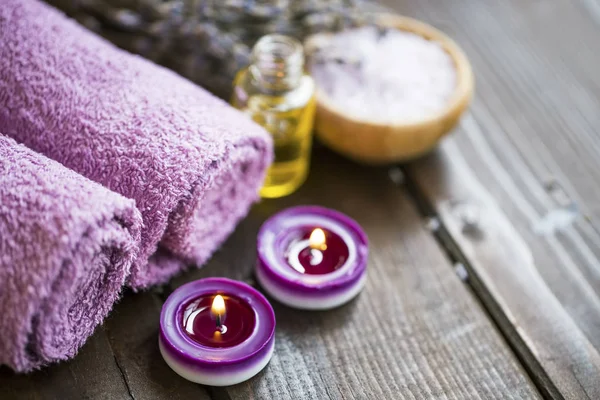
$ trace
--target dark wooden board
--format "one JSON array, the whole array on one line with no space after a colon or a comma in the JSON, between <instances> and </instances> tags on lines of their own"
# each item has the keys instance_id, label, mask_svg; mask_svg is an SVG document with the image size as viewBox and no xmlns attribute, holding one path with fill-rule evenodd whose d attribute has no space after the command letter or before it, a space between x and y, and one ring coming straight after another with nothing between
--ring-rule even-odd
<instances>
[{"instance_id":1,"label":"dark wooden board","mask_svg":"<svg viewBox=\"0 0 600 400\"><path fill-rule=\"evenodd\" d=\"M454 139L446 141L440 153L407 167L409 177L415 180L419 189L423 191L425 199L432 204L444 225L438 233L441 239L457 259L465 264L475 291L486 304L546 395L555 398L600 398L600 355L577 325L542 277L549 272L548 264L539 261L542 257L536 257L538 247L535 243L530 246L503 212L498 204L467 166Z\"/></svg>"},{"instance_id":2,"label":"dark wooden board","mask_svg":"<svg viewBox=\"0 0 600 400\"><path fill-rule=\"evenodd\" d=\"M437 157L422 160L406 169L418 191L440 216L452 240L485 285L484 289L504 312L517 341L525 341L534 370L536 363L553 383L555 394L571 398L600 398L600 232L600 137L597 130L600 125L600 54L590 50L597 46L600 30L596 1L472 1L462 0L444 1L424 0L395 4L397 10L432 23L455 38L466 51L473 64L477 82L477 93L470 113L464 118L457 135L449 140ZM480 214L479 232L468 231L463 220L466 208L468 214Z\"/></svg>"},{"instance_id":3,"label":"dark wooden board","mask_svg":"<svg viewBox=\"0 0 600 400\"><path fill-rule=\"evenodd\" d=\"M104 329L101 326L82 348L74 359L48 367L27 375L15 374L6 367L0 368L0 400L20 399L36 400L73 399L130 399L126 384L116 363Z\"/></svg>"},{"instance_id":4,"label":"dark wooden board","mask_svg":"<svg viewBox=\"0 0 600 400\"><path fill-rule=\"evenodd\" d=\"M356 300L341 308L326 312L306 312L294 310L273 302L278 321L275 354L269 367L255 379L231 388L212 390L213 395L232 399L259 398L293 399L298 398L470 398L519 398L536 397L536 392L503 341L467 289L454 273L451 265L427 229L402 187L398 187L389 179L387 170L360 167L325 151L317 151L309 181L299 192L287 198L260 203L205 269L187 273L173 281L173 288L190 280L221 273L241 279L251 280L255 257L256 232L265 218L286 207L299 204L317 204L335 208L355 218L365 229L370 239L369 279L366 289Z\"/></svg>"},{"instance_id":5,"label":"dark wooden board","mask_svg":"<svg viewBox=\"0 0 600 400\"><path fill-rule=\"evenodd\" d=\"M206 400L210 399L206 388L182 379L171 370L163 360L158 348L158 324L160 312L162 305L162 298L159 291L157 289L141 293L128 293L115 309L105 324L108 337L114 353L115 359L121 370L131 397L136 400L147 399L189 399Z\"/></svg>"},{"instance_id":6,"label":"dark wooden board","mask_svg":"<svg viewBox=\"0 0 600 400\"><path fill-rule=\"evenodd\" d=\"M175 278L169 286L137 294L127 292L104 325L74 360L47 368L32 376L1 375L3 398L124 398L147 399L207 398L223 399L268 398L415 398L537 398L537 391L504 341L468 289L455 274L450 262L427 229L405 189L396 185L389 179L387 170L360 167L324 150L316 150L311 178L299 192L285 199L261 202L204 269L190 271ZM266 218L281 209L295 204L319 204L339 209L357 219L370 236L369 282L363 293L348 305L328 312L306 312L293 310L273 302L278 321L275 354L267 369L250 381L230 388L207 388L189 383L176 375L164 364L157 349L158 314L162 303L171 290L188 281L207 276L226 276L251 282L256 250L256 232Z\"/></svg>"}]
</instances>

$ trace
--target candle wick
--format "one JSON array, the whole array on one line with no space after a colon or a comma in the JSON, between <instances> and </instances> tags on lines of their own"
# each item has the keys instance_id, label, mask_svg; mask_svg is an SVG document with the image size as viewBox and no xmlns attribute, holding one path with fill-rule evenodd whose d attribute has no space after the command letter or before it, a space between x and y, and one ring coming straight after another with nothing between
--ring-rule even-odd
<instances>
[{"instance_id":1,"label":"candle wick","mask_svg":"<svg viewBox=\"0 0 600 400\"><path fill-rule=\"evenodd\" d=\"M222 334L225 334L227 331L227 326L222 323L222 316L219 314L218 313L215 317L216 326L216 330Z\"/></svg>"},{"instance_id":2,"label":"candle wick","mask_svg":"<svg viewBox=\"0 0 600 400\"><path fill-rule=\"evenodd\" d=\"M312 266L320 264L323 260L323 253L320 251L315 249L311 249L310 252L311 256L309 261Z\"/></svg>"}]
</instances>

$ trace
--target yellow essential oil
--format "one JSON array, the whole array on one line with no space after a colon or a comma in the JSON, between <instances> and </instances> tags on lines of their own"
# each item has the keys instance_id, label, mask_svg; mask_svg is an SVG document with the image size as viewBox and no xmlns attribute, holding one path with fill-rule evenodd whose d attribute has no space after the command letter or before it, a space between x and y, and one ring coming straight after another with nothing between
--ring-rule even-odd
<instances>
[{"instance_id":1,"label":"yellow essential oil","mask_svg":"<svg viewBox=\"0 0 600 400\"><path fill-rule=\"evenodd\" d=\"M260 193L262 197L273 198L285 196L292 193L302 185L308 174L312 141L312 131L316 104L314 95L315 87L313 79L304 72L304 57L301 43L287 36L273 34L265 36L258 41L253 50L250 66L239 72L235 79L234 93L231 102L233 106L247 113L253 120L261 125L273 136L275 159L269 170L263 187Z\"/></svg>"}]
</instances>

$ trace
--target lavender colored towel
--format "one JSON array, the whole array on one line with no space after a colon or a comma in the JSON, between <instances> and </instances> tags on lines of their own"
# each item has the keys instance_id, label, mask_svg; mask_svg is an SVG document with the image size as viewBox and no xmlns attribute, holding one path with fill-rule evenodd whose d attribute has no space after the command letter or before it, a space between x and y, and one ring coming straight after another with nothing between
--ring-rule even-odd
<instances>
[{"instance_id":1,"label":"lavender colored towel","mask_svg":"<svg viewBox=\"0 0 600 400\"><path fill-rule=\"evenodd\" d=\"M142 244L138 258L132 269L130 284L138 288L165 281L188 264L202 265L229 234L258 197L257 193L272 158L272 142L267 132L224 102L172 72L119 49L65 17L62 13L36 0L3 0L0 9L0 124L6 134L91 179L129 198L134 199L143 216Z\"/></svg>"},{"instance_id":2,"label":"lavender colored towel","mask_svg":"<svg viewBox=\"0 0 600 400\"><path fill-rule=\"evenodd\" d=\"M27 371L48 363L71 357L104 318L117 298L128 273L139 244L141 217L133 201L122 197L0 134L0 364L6 364L18 371Z\"/></svg>"}]
</instances>

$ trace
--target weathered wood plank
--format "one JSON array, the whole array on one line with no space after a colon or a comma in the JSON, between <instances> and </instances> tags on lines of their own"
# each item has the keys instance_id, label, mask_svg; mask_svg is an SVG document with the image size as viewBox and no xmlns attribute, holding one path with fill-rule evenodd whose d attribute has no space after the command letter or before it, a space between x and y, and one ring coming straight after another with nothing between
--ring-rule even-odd
<instances>
[{"instance_id":1,"label":"weathered wood plank","mask_svg":"<svg viewBox=\"0 0 600 400\"><path fill-rule=\"evenodd\" d=\"M532 255L531 249L464 161L456 140L448 140L439 153L408 167L409 176L416 181L418 187L435 207L445 227L458 246L458 260L464 254L473 274L486 288L475 288L480 295L485 296L480 290L489 292L508 321L499 325L517 348L517 340L524 342L529 348L519 350L523 359L538 376L546 374L553 382L543 382L548 395L555 398L600 398L600 355L564 308L543 279L544 269Z\"/></svg>"},{"instance_id":2,"label":"weathered wood plank","mask_svg":"<svg viewBox=\"0 0 600 400\"><path fill-rule=\"evenodd\" d=\"M316 151L310 179L299 192L285 199L266 201L258 205L204 270L189 272L174 281L173 287L217 271L241 279L251 276L255 260L256 232L263 220L276 211L295 204L318 204L335 208L357 219L366 230L370 238L369 280L366 289L356 300L345 306L329 312L304 312L291 309L273 302L278 319L275 356L266 370L253 380L230 388L213 390L214 395L232 399L261 398L293 399L298 398L390 398L400 399L449 398L536 398L536 391L484 313L460 280L428 231L402 188L394 186L385 170L364 168L343 160L326 151Z\"/></svg>"},{"instance_id":3,"label":"weathered wood plank","mask_svg":"<svg viewBox=\"0 0 600 400\"><path fill-rule=\"evenodd\" d=\"M141 293L128 293L112 312L105 324L106 330L114 353L114 357L121 370L132 398L137 400L152 399L188 399L209 400L210 396L204 387L190 382L181 378L173 372L163 360L158 348L158 335L159 317L163 299L158 295L156 289Z\"/></svg>"},{"instance_id":4,"label":"weathered wood plank","mask_svg":"<svg viewBox=\"0 0 600 400\"><path fill-rule=\"evenodd\" d=\"M409 173L441 215L459 246L471 254L473 266L482 276L512 271L521 275L486 282L511 315L517 317L517 325L534 350L544 348L538 357L563 394L582 392L592 398L598 398L599 373L589 375L597 366L597 355L600 350L600 233L600 142L597 130L600 120L600 78L597 73L600 55L593 51L600 29L591 1L524 2L515 0L499 2L476 2L471 0L425 1L395 4L397 10L430 22L449 33L463 46L472 61L477 79L477 95L470 115L464 119L459 135L452 139L451 152L447 147L445 161L435 173L429 159L409 168ZM494 258L485 246L460 233L457 217L448 211L449 204L458 200L468 203L479 201L481 190L486 191L494 198L514 229L513 233L499 233L497 225L485 226L485 235L520 236L525 241L534 261L519 261L539 275L525 293L519 291L511 280L523 280L524 271L507 269L505 265L506 254L496 253ZM457 156L466 159L468 167L457 170ZM561 322L565 313L576 323ZM466 178L470 170L475 172L474 180ZM545 299L550 295L557 298L558 302ZM453 172L466 176L452 177Z\"/></svg>"},{"instance_id":5,"label":"weathered wood plank","mask_svg":"<svg viewBox=\"0 0 600 400\"><path fill-rule=\"evenodd\" d=\"M49 400L60 399L127 399L131 398L119 369L116 364L104 330L101 326L82 348L74 359L25 375L14 374L5 367L0 369L0 399L4 400L21 399Z\"/></svg>"}]
</instances>

